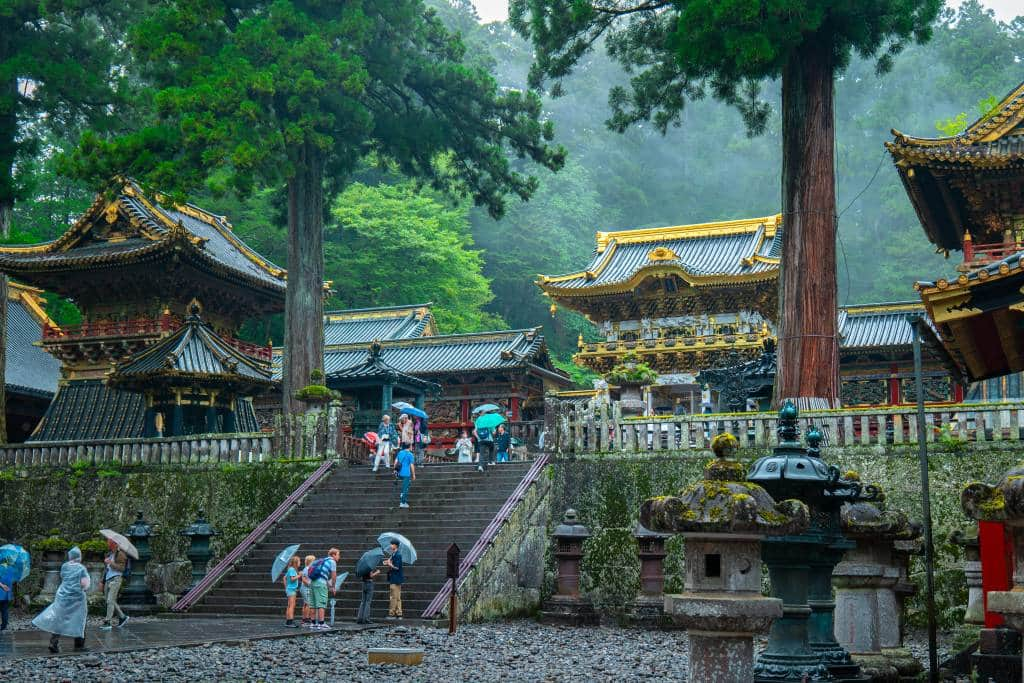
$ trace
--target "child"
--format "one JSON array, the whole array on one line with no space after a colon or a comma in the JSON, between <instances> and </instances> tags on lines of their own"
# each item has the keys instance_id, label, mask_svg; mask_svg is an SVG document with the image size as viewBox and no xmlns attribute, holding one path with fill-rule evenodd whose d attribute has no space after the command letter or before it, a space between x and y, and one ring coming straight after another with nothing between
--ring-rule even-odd
<instances>
[{"instance_id":1,"label":"child","mask_svg":"<svg viewBox=\"0 0 1024 683\"><path fill-rule=\"evenodd\" d=\"M294 556L290 559L288 568L284 576L283 581L285 588L287 600L286 615L286 621L285 626L291 628L295 628L299 627L294 623L294 616L296 600L299 583L299 570L301 563L299 556Z\"/></svg>"},{"instance_id":2,"label":"child","mask_svg":"<svg viewBox=\"0 0 1024 683\"><path fill-rule=\"evenodd\" d=\"M458 463L472 463L474 447L473 443L468 434L467 430L463 429L460 437L455 443L454 447L458 457Z\"/></svg>"},{"instance_id":3,"label":"child","mask_svg":"<svg viewBox=\"0 0 1024 683\"><path fill-rule=\"evenodd\" d=\"M303 599L302 614L302 627L310 627L313 623L312 619L311 596L309 585L310 583L308 569L316 559L314 555L307 555L304 559L304 567L300 573L299 591Z\"/></svg>"}]
</instances>

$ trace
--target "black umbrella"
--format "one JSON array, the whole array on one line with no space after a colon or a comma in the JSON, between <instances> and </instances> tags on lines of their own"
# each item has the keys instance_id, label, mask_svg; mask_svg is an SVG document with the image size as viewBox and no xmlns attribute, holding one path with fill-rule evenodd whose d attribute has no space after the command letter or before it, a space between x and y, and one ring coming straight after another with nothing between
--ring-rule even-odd
<instances>
[{"instance_id":1,"label":"black umbrella","mask_svg":"<svg viewBox=\"0 0 1024 683\"><path fill-rule=\"evenodd\" d=\"M384 551L378 547L367 551L360 557L356 565L355 573L361 577L366 577L376 568L380 565L384 556Z\"/></svg>"}]
</instances>

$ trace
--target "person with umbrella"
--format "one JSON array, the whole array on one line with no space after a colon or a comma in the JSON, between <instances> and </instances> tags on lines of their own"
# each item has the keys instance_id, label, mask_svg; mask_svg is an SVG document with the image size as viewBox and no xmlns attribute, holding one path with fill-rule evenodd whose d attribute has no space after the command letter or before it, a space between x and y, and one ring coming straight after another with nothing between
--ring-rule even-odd
<instances>
[{"instance_id":1,"label":"person with umbrella","mask_svg":"<svg viewBox=\"0 0 1024 683\"><path fill-rule=\"evenodd\" d=\"M103 591L106 603L106 616L100 630L111 630L114 614L119 618L116 625L120 629L128 622L129 618L120 607L117 601L120 590L122 586L124 575L129 563L129 555L111 538L107 538L107 545L108 551L104 558L105 567L102 581Z\"/></svg>"},{"instance_id":2,"label":"person with umbrella","mask_svg":"<svg viewBox=\"0 0 1024 683\"><path fill-rule=\"evenodd\" d=\"M358 610L356 624L370 624L370 613L374 589L374 578L380 574L378 567L385 553L378 547L365 552L360 558L356 566L355 572L362 582L361 600Z\"/></svg>"},{"instance_id":3,"label":"person with umbrella","mask_svg":"<svg viewBox=\"0 0 1024 683\"><path fill-rule=\"evenodd\" d=\"M60 651L59 644L60 636L74 637L75 650L82 650L85 645L85 626L87 614L87 604L86 591L90 585L90 579L87 569L81 564L82 552L77 546L68 550L67 561L61 566L60 573L61 582L56 592L54 601L40 614L31 623L39 629L51 633L49 651L55 654Z\"/></svg>"},{"instance_id":4,"label":"person with umbrella","mask_svg":"<svg viewBox=\"0 0 1024 683\"><path fill-rule=\"evenodd\" d=\"M505 422L505 418L497 413L486 413L476 418L474 425L474 433L480 448L480 456L477 469L482 472L485 466L494 463L495 450L494 431L497 425Z\"/></svg>"},{"instance_id":5,"label":"person with umbrella","mask_svg":"<svg viewBox=\"0 0 1024 683\"><path fill-rule=\"evenodd\" d=\"M28 577L30 565L30 555L23 547L12 544L0 545L0 631L6 630L9 623L9 607L14 598L14 584Z\"/></svg>"}]
</instances>

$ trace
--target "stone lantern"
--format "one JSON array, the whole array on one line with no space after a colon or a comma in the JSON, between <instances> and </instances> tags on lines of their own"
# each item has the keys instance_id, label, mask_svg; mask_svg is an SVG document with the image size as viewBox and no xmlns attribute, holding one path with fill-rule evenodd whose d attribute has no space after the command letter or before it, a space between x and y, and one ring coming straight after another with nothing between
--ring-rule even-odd
<instances>
[{"instance_id":1,"label":"stone lantern","mask_svg":"<svg viewBox=\"0 0 1024 683\"><path fill-rule=\"evenodd\" d=\"M582 547L585 540L590 537L590 533L586 526L579 522L576 511L570 508L564 514L562 523L556 527L552 534L556 547L554 554L557 560L556 595L574 597L579 597L579 581L583 551Z\"/></svg>"},{"instance_id":2,"label":"stone lantern","mask_svg":"<svg viewBox=\"0 0 1024 683\"><path fill-rule=\"evenodd\" d=\"M564 512L562 523L557 526L552 534L555 546L554 554L557 563L556 584L555 594L545 601L541 614L541 620L546 622L572 624L582 624L597 623L598 617L589 602L580 596L579 590L584 541L591 535L586 526L579 522L576 511L570 508Z\"/></svg>"},{"instance_id":3,"label":"stone lantern","mask_svg":"<svg viewBox=\"0 0 1024 683\"><path fill-rule=\"evenodd\" d=\"M974 673L979 680L1020 681L1022 676L1021 647L1020 633L1024 631L1024 466L1017 466L1009 471L996 486L980 483L969 483L961 493L961 506L967 516L982 523L1003 523L1012 548L1012 590L989 590L985 596L986 610L1002 616L1009 629L993 627L986 617L987 628L982 629L979 641L979 650L973 657ZM984 565L990 562L994 564L1005 562L998 548L986 548L989 536L983 536L981 550L982 571L1000 573L1005 567L1001 566L993 568Z\"/></svg>"},{"instance_id":4,"label":"stone lantern","mask_svg":"<svg viewBox=\"0 0 1024 683\"><path fill-rule=\"evenodd\" d=\"M646 500L641 509L640 519L643 526L657 531L679 533L685 538L685 593L665 596L665 612L674 623L688 629L690 641L689 682L746 683L754 678L753 635L766 631L773 620L783 615L783 600L761 596L761 539L767 535L800 533L809 523L808 509L801 501L789 500L777 504L762 487L744 481L744 466L728 458L735 451L736 439L723 433L712 444L718 458L709 462L704 472L704 480L685 488L678 497L663 497Z\"/></svg>"},{"instance_id":5,"label":"stone lantern","mask_svg":"<svg viewBox=\"0 0 1024 683\"><path fill-rule=\"evenodd\" d=\"M949 539L951 543L961 546L964 550L964 559L963 566L968 592L968 600L963 621L968 624L984 624L984 595L982 587L982 572L978 532L977 525L962 529L957 529L952 532Z\"/></svg>"},{"instance_id":6,"label":"stone lantern","mask_svg":"<svg viewBox=\"0 0 1024 683\"><path fill-rule=\"evenodd\" d=\"M868 680L860 676L859 667L834 637L834 604L831 583L832 572L846 551L856 546L842 535L839 511L843 504L872 498L878 494L873 487L863 487L859 481L844 479L837 468L822 461L819 448L823 435L813 426L807 432L808 449L802 448L799 443L798 410L787 400L779 412L779 444L771 455L760 458L751 467L746 480L762 486L775 499L795 498L807 504L811 512L811 525L800 534L766 537L762 545L762 558L768 568L773 597L781 598L784 604L784 615L772 624L767 647L756 660L754 680L758 683L781 681L809 681L837 679L851 682Z\"/></svg>"},{"instance_id":7,"label":"stone lantern","mask_svg":"<svg viewBox=\"0 0 1024 683\"><path fill-rule=\"evenodd\" d=\"M138 559L131 560L132 571L130 579L122 591L122 603L139 606L155 604L155 597L149 589L146 579L146 566L152 555L149 540L153 533L153 527L144 520L142 511L138 511L136 519L126 530L126 536L132 542L139 554Z\"/></svg>"},{"instance_id":8,"label":"stone lantern","mask_svg":"<svg viewBox=\"0 0 1024 683\"><path fill-rule=\"evenodd\" d=\"M205 518L205 512L200 510L197 519L180 533L189 539L190 545L186 554L192 563L192 578L189 590L200 582L207 572L207 565L213 554L210 545L210 539L218 533Z\"/></svg>"},{"instance_id":9,"label":"stone lantern","mask_svg":"<svg viewBox=\"0 0 1024 683\"><path fill-rule=\"evenodd\" d=\"M902 649L902 601L896 589L903 579L903 553L895 546L898 541L913 541L921 536L921 526L909 522L905 514L866 501L845 504L840 512L843 534L856 543L856 547L849 550L833 571L833 584L835 588L835 635L838 642L849 651L864 673L874 680L892 680L915 679L923 668L910 652Z\"/></svg>"},{"instance_id":10,"label":"stone lantern","mask_svg":"<svg viewBox=\"0 0 1024 683\"><path fill-rule=\"evenodd\" d=\"M656 626L661 620L664 610L664 560L667 555L666 542L673 535L651 531L638 522L632 534L637 541L638 557L640 561L640 590L634 602L631 616L636 623Z\"/></svg>"}]
</instances>

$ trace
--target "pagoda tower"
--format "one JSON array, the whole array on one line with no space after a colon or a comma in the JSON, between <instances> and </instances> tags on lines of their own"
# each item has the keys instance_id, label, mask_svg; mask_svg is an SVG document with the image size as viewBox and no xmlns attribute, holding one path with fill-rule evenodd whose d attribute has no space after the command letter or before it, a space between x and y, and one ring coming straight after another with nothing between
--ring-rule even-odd
<instances>
[{"instance_id":1,"label":"pagoda tower","mask_svg":"<svg viewBox=\"0 0 1024 683\"><path fill-rule=\"evenodd\" d=\"M181 423L152 402L166 397L164 378L151 388L138 380L116 386L107 380L116 366L127 367L132 359L184 326L195 304L201 305L204 337L216 337L206 345L217 348L224 344L247 361L241 364L270 370L271 348L244 342L234 337L244 321L283 311L287 273L262 257L237 237L227 219L190 204L172 204L162 197L148 198L136 183L128 181L114 195L99 195L91 206L60 238L43 244L0 246L0 271L17 280L71 299L82 314L82 324L72 327L44 326L41 346L61 362L61 376L53 402L31 439L41 441L143 437L152 433L145 425L147 415L166 426L160 434L171 435L167 426L178 423L183 432L207 431L207 422ZM263 382L245 384L247 392L234 392L240 386L234 377L225 379L227 391L217 392L217 378L204 377L193 391L179 385L177 394L192 408L191 402L216 399L218 408L237 431L257 430L250 394L263 386ZM233 404L226 413L223 397L231 395Z\"/></svg>"}]
</instances>

